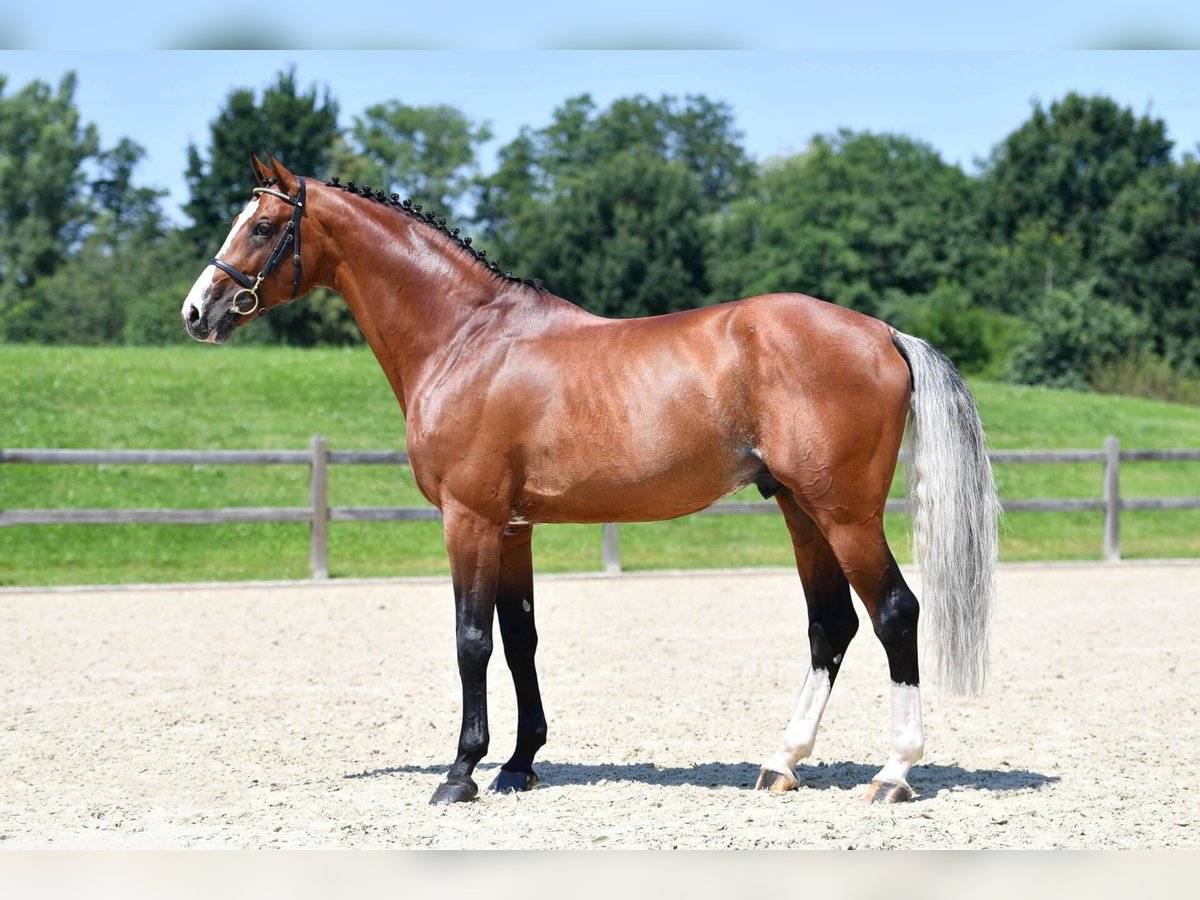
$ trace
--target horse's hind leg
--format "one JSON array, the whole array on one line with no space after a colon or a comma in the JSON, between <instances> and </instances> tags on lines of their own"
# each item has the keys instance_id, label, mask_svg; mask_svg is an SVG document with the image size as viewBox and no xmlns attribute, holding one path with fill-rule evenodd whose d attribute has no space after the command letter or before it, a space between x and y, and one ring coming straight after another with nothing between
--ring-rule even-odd
<instances>
[{"instance_id":1,"label":"horse's hind leg","mask_svg":"<svg viewBox=\"0 0 1200 900\"><path fill-rule=\"evenodd\" d=\"M899 802L911 799L914 795L907 782L908 772L923 754L924 742L921 714L917 641L919 607L917 599L906 583L884 537L881 515L877 515L864 522L819 522L851 584L868 611L875 633L884 647L890 671L892 717L891 754L887 763L872 781L869 798L873 802Z\"/></svg>"},{"instance_id":2,"label":"horse's hind leg","mask_svg":"<svg viewBox=\"0 0 1200 900\"><path fill-rule=\"evenodd\" d=\"M547 729L534 661L538 639L535 626L531 545L532 527L516 527L505 532L501 545L499 586L497 596L497 614L506 660L512 676L516 693L518 721L516 747L512 756L503 766L490 787L491 791L503 793L528 790L536 787L538 780L532 766L534 756L546 741Z\"/></svg>"},{"instance_id":3,"label":"horse's hind leg","mask_svg":"<svg viewBox=\"0 0 1200 900\"><path fill-rule=\"evenodd\" d=\"M807 602L811 663L793 715L785 731L782 746L763 764L756 787L777 792L790 790L799 786L793 770L797 762L811 754L820 720L847 648L858 627L858 620L851 601L848 583L830 546L813 521L798 505L792 492L786 488L776 496L791 535L798 569Z\"/></svg>"}]
</instances>

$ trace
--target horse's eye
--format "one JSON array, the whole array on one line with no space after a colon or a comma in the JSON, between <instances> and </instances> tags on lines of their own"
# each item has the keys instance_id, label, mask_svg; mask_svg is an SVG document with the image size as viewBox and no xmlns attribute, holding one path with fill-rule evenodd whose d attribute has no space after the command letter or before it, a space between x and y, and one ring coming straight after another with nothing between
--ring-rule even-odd
<instances>
[{"instance_id":1,"label":"horse's eye","mask_svg":"<svg viewBox=\"0 0 1200 900\"><path fill-rule=\"evenodd\" d=\"M266 236L270 234L272 230L272 226L269 222L264 221L257 223L254 229L254 234L261 236Z\"/></svg>"}]
</instances>

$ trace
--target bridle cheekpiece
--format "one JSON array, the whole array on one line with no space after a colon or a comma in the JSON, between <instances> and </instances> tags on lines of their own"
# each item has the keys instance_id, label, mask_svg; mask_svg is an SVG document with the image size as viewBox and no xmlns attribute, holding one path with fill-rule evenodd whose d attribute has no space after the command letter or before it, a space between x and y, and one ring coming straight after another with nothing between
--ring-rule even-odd
<instances>
[{"instance_id":1,"label":"bridle cheekpiece","mask_svg":"<svg viewBox=\"0 0 1200 900\"><path fill-rule=\"evenodd\" d=\"M297 291L302 279L300 222L305 208L306 194L305 177L298 177L298 193L296 197L268 187L256 187L252 193L256 196L268 194L283 200L293 206L292 216L265 264L256 276L252 277L215 256L209 260L209 264L225 272L242 286L234 296L230 311L240 316L249 316L257 312L261 316L267 313L267 308L261 305L258 289L261 284L275 269L282 259L289 245L292 245L294 274L291 295L287 303L295 300ZM244 307L240 304L244 297L250 300L249 305Z\"/></svg>"}]
</instances>

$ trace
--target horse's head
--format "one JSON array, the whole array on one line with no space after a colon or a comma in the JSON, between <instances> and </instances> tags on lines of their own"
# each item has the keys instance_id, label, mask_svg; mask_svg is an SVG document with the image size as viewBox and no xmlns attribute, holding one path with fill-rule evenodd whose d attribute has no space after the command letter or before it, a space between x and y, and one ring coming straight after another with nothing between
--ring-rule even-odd
<instances>
[{"instance_id":1,"label":"horse's head","mask_svg":"<svg viewBox=\"0 0 1200 900\"><path fill-rule=\"evenodd\" d=\"M267 166L252 154L250 162L259 185L245 209L235 218L232 228L216 256L211 259L187 295L182 308L182 318L189 335L198 341L224 343L235 329L276 306L294 299L307 290L301 259L301 234L306 198L305 180L292 174L272 155Z\"/></svg>"}]
</instances>

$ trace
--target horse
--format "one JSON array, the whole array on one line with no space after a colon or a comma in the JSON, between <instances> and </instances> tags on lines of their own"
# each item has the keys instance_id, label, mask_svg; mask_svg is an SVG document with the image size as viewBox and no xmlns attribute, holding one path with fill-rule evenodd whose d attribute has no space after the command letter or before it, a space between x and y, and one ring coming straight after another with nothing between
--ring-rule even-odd
<instances>
[{"instance_id":1,"label":"horse","mask_svg":"<svg viewBox=\"0 0 1200 900\"><path fill-rule=\"evenodd\" d=\"M411 472L422 495L441 511L451 572L462 717L456 758L429 801L438 805L475 799L474 770L489 747L486 678L496 620L517 696L516 748L489 788L505 794L537 787L534 758L548 738L538 681L531 539L536 524L653 521L689 515L751 484L777 502L787 527L807 605L810 665L780 745L762 764L755 788L781 793L799 787L795 766L812 752L818 726L858 622L850 591L856 592L886 653L891 685L891 752L866 792L870 802L903 802L915 797L907 776L924 751L918 659L918 618L921 610L942 686L951 693L977 695L984 687L995 586L998 503L974 397L949 360L931 345L864 314L800 294L769 294L657 316L619 320L599 317L501 268L440 216L368 186L298 177L270 154L250 159L258 187L183 302L182 319L191 338L219 344L254 319L320 285L342 294L406 416ZM905 469L924 599L919 605L884 538L883 513L906 430L910 454Z\"/></svg>"}]
</instances>

